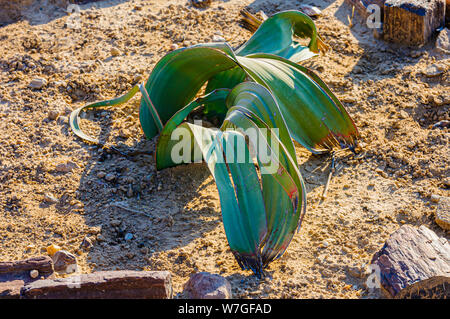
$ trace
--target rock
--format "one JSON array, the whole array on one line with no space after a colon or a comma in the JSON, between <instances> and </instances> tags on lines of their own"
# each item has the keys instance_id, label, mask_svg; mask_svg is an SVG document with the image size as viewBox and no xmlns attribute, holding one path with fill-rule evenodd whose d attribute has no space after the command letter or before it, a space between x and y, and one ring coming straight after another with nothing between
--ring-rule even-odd
<instances>
[{"instance_id":1,"label":"rock","mask_svg":"<svg viewBox=\"0 0 450 319\"><path fill-rule=\"evenodd\" d=\"M56 164L55 170L58 172L62 173L66 173L70 172L74 169L79 167L77 164L71 161L70 161L66 163L61 163L57 165Z\"/></svg>"},{"instance_id":2,"label":"rock","mask_svg":"<svg viewBox=\"0 0 450 319\"><path fill-rule=\"evenodd\" d=\"M384 4L383 13L383 38L388 41L413 46L421 46L427 43L437 28L444 25L445 13L445 0L435 0L431 1L425 0L386 0Z\"/></svg>"},{"instance_id":3,"label":"rock","mask_svg":"<svg viewBox=\"0 0 450 319\"><path fill-rule=\"evenodd\" d=\"M30 277L34 279L36 279L39 275L39 271L35 269L34 269L30 271Z\"/></svg>"},{"instance_id":4,"label":"rock","mask_svg":"<svg viewBox=\"0 0 450 319\"><path fill-rule=\"evenodd\" d=\"M103 179L106 175L106 173L102 171L101 171L97 173L96 176L101 179L102 177Z\"/></svg>"},{"instance_id":5,"label":"rock","mask_svg":"<svg viewBox=\"0 0 450 319\"><path fill-rule=\"evenodd\" d=\"M438 203L440 200L440 196L435 194L432 194L430 197L431 202L436 203Z\"/></svg>"},{"instance_id":6,"label":"rock","mask_svg":"<svg viewBox=\"0 0 450 319\"><path fill-rule=\"evenodd\" d=\"M445 230L450 230L450 198L448 197L442 196L438 202L435 213L435 221L439 226Z\"/></svg>"},{"instance_id":7,"label":"rock","mask_svg":"<svg viewBox=\"0 0 450 319\"><path fill-rule=\"evenodd\" d=\"M48 114L48 118L51 120L56 120L59 116L59 112L55 110L50 110Z\"/></svg>"},{"instance_id":8,"label":"rock","mask_svg":"<svg viewBox=\"0 0 450 319\"><path fill-rule=\"evenodd\" d=\"M110 51L111 55L115 57L121 55L121 51L115 47L112 47Z\"/></svg>"},{"instance_id":9,"label":"rock","mask_svg":"<svg viewBox=\"0 0 450 319\"><path fill-rule=\"evenodd\" d=\"M27 299L171 299L173 294L171 274L167 271L138 271L124 270L122 271L105 271L88 274L76 275L61 279L49 280L50 279L36 281L23 287L21 291L22 298Z\"/></svg>"},{"instance_id":10,"label":"rock","mask_svg":"<svg viewBox=\"0 0 450 319\"><path fill-rule=\"evenodd\" d=\"M116 176L114 174L110 173L109 173L105 175L105 180L108 181L112 181L116 179Z\"/></svg>"},{"instance_id":11,"label":"rock","mask_svg":"<svg viewBox=\"0 0 450 319\"><path fill-rule=\"evenodd\" d=\"M64 250L59 250L52 256L55 271L59 272L60 273L69 273L76 272L77 270L77 261L76 256Z\"/></svg>"},{"instance_id":12,"label":"rock","mask_svg":"<svg viewBox=\"0 0 450 319\"><path fill-rule=\"evenodd\" d=\"M320 9L314 6L304 4L299 6L300 11L301 11L307 15L313 17L321 15L322 13Z\"/></svg>"},{"instance_id":13,"label":"rock","mask_svg":"<svg viewBox=\"0 0 450 319\"><path fill-rule=\"evenodd\" d=\"M35 78L30 82L29 87L33 89L41 89L43 87L47 84L47 80L46 80L43 78Z\"/></svg>"},{"instance_id":14,"label":"rock","mask_svg":"<svg viewBox=\"0 0 450 319\"><path fill-rule=\"evenodd\" d=\"M133 234L129 233L127 233L124 237L125 240L128 241L132 239L133 239Z\"/></svg>"},{"instance_id":15,"label":"rock","mask_svg":"<svg viewBox=\"0 0 450 319\"><path fill-rule=\"evenodd\" d=\"M61 247L57 245L53 244L49 246L46 249L47 252L49 256L53 256L57 251L61 250Z\"/></svg>"},{"instance_id":16,"label":"rock","mask_svg":"<svg viewBox=\"0 0 450 319\"><path fill-rule=\"evenodd\" d=\"M48 204L54 204L58 202L58 199L51 194L49 193L45 194L44 195L44 202Z\"/></svg>"},{"instance_id":17,"label":"rock","mask_svg":"<svg viewBox=\"0 0 450 319\"><path fill-rule=\"evenodd\" d=\"M116 227L120 225L121 224L121 220L115 219L114 219L110 221L110 225L114 227Z\"/></svg>"},{"instance_id":18,"label":"rock","mask_svg":"<svg viewBox=\"0 0 450 319\"><path fill-rule=\"evenodd\" d=\"M440 52L446 54L450 54L450 31L448 28L444 28L439 34L436 41L436 49Z\"/></svg>"},{"instance_id":19,"label":"rock","mask_svg":"<svg viewBox=\"0 0 450 319\"><path fill-rule=\"evenodd\" d=\"M171 51L178 49L178 45L174 43L174 44L171 45L170 48Z\"/></svg>"},{"instance_id":20,"label":"rock","mask_svg":"<svg viewBox=\"0 0 450 319\"><path fill-rule=\"evenodd\" d=\"M221 37L223 36L217 35L213 35L212 40L214 42L226 42L225 38Z\"/></svg>"},{"instance_id":21,"label":"rock","mask_svg":"<svg viewBox=\"0 0 450 319\"><path fill-rule=\"evenodd\" d=\"M422 73L428 77L433 77L441 75L446 71L446 66L443 64L434 64L432 65L427 67Z\"/></svg>"},{"instance_id":22,"label":"rock","mask_svg":"<svg viewBox=\"0 0 450 319\"><path fill-rule=\"evenodd\" d=\"M90 250L93 246L92 240L88 237L86 236L83 240L81 244L80 243L80 248L81 248L86 251Z\"/></svg>"},{"instance_id":23,"label":"rock","mask_svg":"<svg viewBox=\"0 0 450 319\"><path fill-rule=\"evenodd\" d=\"M416 283L416 288L424 289L428 286L419 283L425 280L435 277L441 276L446 277L450 277L450 246L447 239L438 237L435 233L423 225L417 228L408 225L404 225L390 236L381 250L374 255L371 263L377 274L377 267L379 270L379 274L382 291L389 297L395 297L404 289Z\"/></svg>"},{"instance_id":24,"label":"rock","mask_svg":"<svg viewBox=\"0 0 450 319\"><path fill-rule=\"evenodd\" d=\"M230 299L232 295L231 290L231 286L228 280L223 277L219 275L205 272L199 272L201 273L196 273L190 276L190 278L184 286L184 290L183 292L186 298L191 299Z\"/></svg>"}]
</instances>

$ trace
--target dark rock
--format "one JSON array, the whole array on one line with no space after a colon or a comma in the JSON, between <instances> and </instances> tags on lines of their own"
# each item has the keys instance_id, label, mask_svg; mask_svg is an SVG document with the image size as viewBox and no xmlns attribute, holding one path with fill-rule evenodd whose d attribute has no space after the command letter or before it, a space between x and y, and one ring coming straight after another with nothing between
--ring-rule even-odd
<instances>
[{"instance_id":1,"label":"dark rock","mask_svg":"<svg viewBox=\"0 0 450 319\"><path fill-rule=\"evenodd\" d=\"M447 239L438 237L435 233L423 225L419 228L415 228L409 225L405 225L391 235L381 250L375 254L372 260L372 264L379 267L379 271L381 287L388 297L395 297L403 290L414 284L416 285L414 289L422 289L426 292L427 288L426 283L422 284L421 282L434 277L450 277L450 246Z\"/></svg>"},{"instance_id":2,"label":"dark rock","mask_svg":"<svg viewBox=\"0 0 450 319\"><path fill-rule=\"evenodd\" d=\"M77 268L77 263L76 256L64 250L59 250L52 256L55 271L59 272L60 273L69 273L76 272Z\"/></svg>"},{"instance_id":3,"label":"dark rock","mask_svg":"<svg viewBox=\"0 0 450 319\"><path fill-rule=\"evenodd\" d=\"M200 272L192 275L184 287L184 296L189 299L230 299L232 295L231 290L231 286L228 280L223 277L219 275L205 272Z\"/></svg>"},{"instance_id":4,"label":"dark rock","mask_svg":"<svg viewBox=\"0 0 450 319\"><path fill-rule=\"evenodd\" d=\"M170 273L166 271L107 271L71 276L63 279L47 280L39 280L23 287L21 291L22 298L27 299L168 299L172 298L172 286Z\"/></svg>"}]
</instances>

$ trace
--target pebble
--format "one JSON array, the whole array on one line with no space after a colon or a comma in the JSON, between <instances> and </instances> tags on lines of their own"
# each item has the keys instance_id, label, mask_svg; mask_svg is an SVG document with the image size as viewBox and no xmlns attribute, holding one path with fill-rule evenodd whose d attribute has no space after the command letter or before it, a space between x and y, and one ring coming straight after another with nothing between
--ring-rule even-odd
<instances>
[{"instance_id":1,"label":"pebble","mask_svg":"<svg viewBox=\"0 0 450 319\"><path fill-rule=\"evenodd\" d=\"M214 42L226 42L226 40L221 36L217 35L213 35L212 40Z\"/></svg>"},{"instance_id":2,"label":"pebble","mask_svg":"<svg viewBox=\"0 0 450 319\"><path fill-rule=\"evenodd\" d=\"M187 299L230 299L232 296L231 290L231 286L228 280L220 275L203 272L199 272L201 273L196 273L190 276L190 279L185 283L183 293Z\"/></svg>"},{"instance_id":3,"label":"pebble","mask_svg":"<svg viewBox=\"0 0 450 319\"><path fill-rule=\"evenodd\" d=\"M61 247L57 245L53 244L49 246L46 249L46 250L48 254L48 255L53 256L57 251L61 250Z\"/></svg>"},{"instance_id":4,"label":"pebble","mask_svg":"<svg viewBox=\"0 0 450 319\"><path fill-rule=\"evenodd\" d=\"M30 277L33 279L37 278L39 275L39 274L38 270L34 270L36 269L30 271Z\"/></svg>"},{"instance_id":5,"label":"pebble","mask_svg":"<svg viewBox=\"0 0 450 319\"><path fill-rule=\"evenodd\" d=\"M431 202L436 203L438 203L440 200L440 196L435 194L432 194L430 197Z\"/></svg>"},{"instance_id":6,"label":"pebble","mask_svg":"<svg viewBox=\"0 0 450 319\"><path fill-rule=\"evenodd\" d=\"M29 87L35 89L40 89L46 85L48 81L43 78L35 78L30 82Z\"/></svg>"},{"instance_id":7,"label":"pebble","mask_svg":"<svg viewBox=\"0 0 450 319\"><path fill-rule=\"evenodd\" d=\"M59 250L52 256L55 271L62 273L71 273L76 271L77 269L77 261L76 256L64 250Z\"/></svg>"},{"instance_id":8,"label":"pebble","mask_svg":"<svg viewBox=\"0 0 450 319\"><path fill-rule=\"evenodd\" d=\"M173 44L170 46L170 50L172 51L178 49L178 45L177 44Z\"/></svg>"},{"instance_id":9,"label":"pebble","mask_svg":"<svg viewBox=\"0 0 450 319\"><path fill-rule=\"evenodd\" d=\"M44 195L44 201L49 204L54 204L58 202L58 199L54 196L51 194L48 193Z\"/></svg>"},{"instance_id":10,"label":"pebble","mask_svg":"<svg viewBox=\"0 0 450 319\"><path fill-rule=\"evenodd\" d=\"M109 173L105 175L105 180L109 181L113 181L116 177L114 174L110 173Z\"/></svg>"},{"instance_id":11,"label":"pebble","mask_svg":"<svg viewBox=\"0 0 450 319\"><path fill-rule=\"evenodd\" d=\"M440 197L440 198L436 208L435 215L435 220L438 225L443 229L446 230L450 230L450 198L445 196Z\"/></svg>"},{"instance_id":12,"label":"pebble","mask_svg":"<svg viewBox=\"0 0 450 319\"><path fill-rule=\"evenodd\" d=\"M427 67L422 73L428 77L433 77L438 76L444 73L446 69L445 65L441 64L434 64L432 65Z\"/></svg>"},{"instance_id":13,"label":"pebble","mask_svg":"<svg viewBox=\"0 0 450 319\"><path fill-rule=\"evenodd\" d=\"M83 240L80 246L83 250L88 250L92 248L93 246L93 244L90 238L86 236Z\"/></svg>"},{"instance_id":14,"label":"pebble","mask_svg":"<svg viewBox=\"0 0 450 319\"><path fill-rule=\"evenodd\" d=\"M112 47L110 51L111 55L115 57L121 55L121 51L115 47Z\"/></svg>"},{"instance_id":15,"label":"pebble","mask_svg":"<svg viewBox=\"0 0 450 319\"><path fill-rule=\"evenodd\" d=\"M71 172L74 168L78 168L78 165L75 163L71 161L66 162L68 163L62 163L58 164L55 168L56 171L62 173L67 173Z\"/></svg>"},{"instance_id":16,"label":"pebble","mask_svg":"<svg viewBox=\"0 0 450 319\"><path fill-rule=\"evenodd\" d=\"M50 110L48 114L48 118L51 120L56 120L59 116L59 112L55 110Z\"/></svg>"},{"instance_id":17,"label":"pebble","mask_svg":"<svg viewBox=\"0 0 450 319\"><path fill-rule=\"evenodd\" d=\"M99 178L104 178L106 175L106 173L102 171L98 172L96 176Z\"/></svg>"},{"instance_id":18,"label":"pebble","mask_svg":"<svg viewBox=\"0 0 450 319\"><path fill-rule=\"evenodd\" d=\"M318 16L322 13L320 9L314 6L308 5L300 5L299 9L304 13L309 16Z\"/></svg>"},{"instance_id":19,"label":"pebble","mask_svg":"<svg viewBox=\"0 0 450 319\"><path fill-rule=\"evenodd\" d=\"M116 227L120 225L121 224L121 220L115 219L113 220L111 220L110 224L111 226Z\"/></svg>"},{"instance_id":20,"label":"pebble","mask_svg":"<svg viewBox=\"0 0 450 319\"><path fill-rule=\"evenodd\" d=\"M133 234L129 233L127 233L124 237L125 240L128 241L132 239L133 239Z\"/></svg>"}]
</instances>

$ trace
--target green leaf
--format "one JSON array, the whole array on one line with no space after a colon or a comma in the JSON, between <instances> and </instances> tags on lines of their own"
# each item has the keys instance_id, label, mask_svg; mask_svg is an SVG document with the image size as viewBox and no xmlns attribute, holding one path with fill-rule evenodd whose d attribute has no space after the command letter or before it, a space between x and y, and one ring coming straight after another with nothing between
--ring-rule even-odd
<instances>
[{"instance_id":1,"label":"green leaf","mask_svg":"<svg viewBox=\"0 0 450 319\"><path fill-rule=\"evenodd\" d=\"M319 47L323 50L327 48L318 34L316 27L312 19L303 13L298 11L285 11L276 14L264 21L249 40L236 51L236 55L241 56L257 53L264 53L277 55L285 58L297 63L315 56L319 51ZM294 35L304 39L310 39L308 46L304 46L294 39Z\"/></svg>"}]
</instances>

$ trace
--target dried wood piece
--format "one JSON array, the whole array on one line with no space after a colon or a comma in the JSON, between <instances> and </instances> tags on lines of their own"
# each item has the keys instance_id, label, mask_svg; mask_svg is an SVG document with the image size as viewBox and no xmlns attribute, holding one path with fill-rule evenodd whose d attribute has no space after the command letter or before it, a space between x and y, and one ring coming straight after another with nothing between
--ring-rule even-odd
<instances>
[{"instance_id":1,"label":"dried wood piece","mask_svg":"<svg viewBox=\"0 0 450 319\"><path fill-rule=\"evenodd\" d=\"M402 290L396 297L396 299L450 299L450 277L437 276L411 285Z\"/></svg>"},{"instance_id":2,"label":"dried wood piece","mask_svg":"<svg viewBox=\"0 0 450 319\"><path fill-rule=\"evenodd\" d=\"M421 46L428 42L428 41L438 28L444 25L445 19L445 0L386 0L384 6L384 13L383 36L385 40L412 46Z\"/></svg>"},{"instance_id":3,"label":"dried wood piece","mask_svg":"<svg viewBox=\"0 0 450 319\"><path fill-rule=\"evenodd\" d=\"M27 299L165 299L172 298L172 291L171 276L169 272L165 271L132 271L125 270L121 271L107 271L88 274L76 275L62 279L48 280L39 280L24 286L21 292L21 297Z\"/></svg>"},{"instance_id":4,"label":"dried wood piece","mask_svg":"<svg viewBox=\"0 0 450 319\"><path fill-rule=\"evenodd\" d=\"M35 279L30 276L30 272L34 270L38 271L39 277L42 276L47 277L53 275L53 266L52 259L47 256L40 256L20 261L0 262L0 299L5 298L19 298L20 294L20 290L26 283Z\"/></svg>"},{"instance_id":5,"label":"dried wood piece","mask_svg":"<svg viewBox=\"0 0 450 319\"><path fill-rule=\"evenodd\" d=\"M381 250L374 255L371 263L378 266L380 270L380 282L384 292L388 294L388 297L395 297L404 289L415 283L414 289L421 289L426 292L429 287L424 280L440 276L450 278L450 245L447 239L438 237L435 233L423 225L417 229L409 225L405 225L391 235Z\"/></svg>"}]
</instances>

